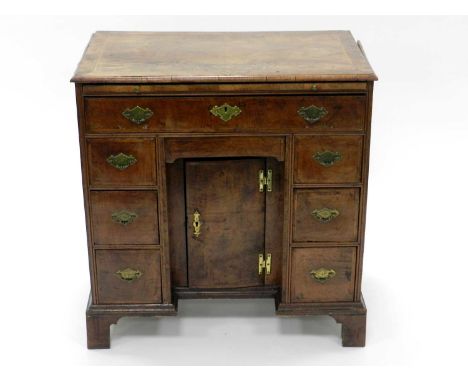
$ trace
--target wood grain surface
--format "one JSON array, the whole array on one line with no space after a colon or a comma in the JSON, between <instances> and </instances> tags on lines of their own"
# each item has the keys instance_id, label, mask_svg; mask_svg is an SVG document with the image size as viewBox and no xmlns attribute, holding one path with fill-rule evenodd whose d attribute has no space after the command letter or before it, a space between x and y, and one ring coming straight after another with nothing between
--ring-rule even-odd
<instances>
[{"instance_id":1,"label":"wood grain surface","mask_svg":"<svg viewBox=\"0 0 468 382\"><path fill-rule=\"evenodd\" d=\"M93 236L95 244L159 244L158 212L158 204L157 193L154 191L93 191L91 194L91 203ZM126 224L121 224L113 219L112 214L122 212L122 211L129 212L136 215L133 221Z\"/></svg>"},{"instance_id":2,"label":"wood grain surface","mask_svg":"<svg viewBox=\"0 0 468 382\"><path fill-rule=\"evenodd\" d=\"M161 303L161 297L160 255L158 250L97 250L96 253L98 296L98 301L103 304L126 303ZM141 272L141 276L137 279L130 282L122 279L115 273L129 268Z\"/></svg>"},{"instance_id":3,"label":"wood grain surface","mask_svg":"<svg viewBox=\"0 0 468 382\"><path fill-rule=\"evenodd\" d=\"M364 129L366 97L361 95L323 95L291 96L253 96L171 97L87 97L85 103L87 132L92 133L114 132L118 133L139 132L199 132L203 133L230 132L245 132L249 133L260 132L303 132L326 131L331 132L342 131L360 131ZM137 106L151 110L154 114L144 123L136 124L123 116L122 112ZM239 107L241 111L239 115L234 117L228 121L224 121L210 112L213 107L227 104ZM308 122L297 112L302 108L306 108L311 106L326 109L326 115L316 122Z\"/></svg>"},{"instance_id":4,"label":"wood grain surface","mask_svg":"<svg viewBox=\"0 0 468 382\"><path fill-rule=\"evenodd\" d=\"M356 261L356 249L353 247L341 247L339 248L294 248L292 252L291 287L291 301L296 303L303 302L352 301L354 293L355 265ZM314 279L311 275L311 271L321 269L319 268L331 269L335 271L336 275L332 278L322 283Z\"/></svg>"},{"instance_id":5,"label":"wood grain surface","mask_svg":"<svg viewBox=\"0 0 468 382\"><path fill-rule=\"evenodd\" d=\"M360 136L335 136L331 135L323 136L301 136L297 135L294 140L295 145L294 156L294 182L301 184L320 184L359 183L361 179L362 153L363 138ZM329 152L327 151L340 154L341 158L328 166L323 165L314 157L318 153Z\"/></svg>"},{"instance_id":6,"label":"wood grain surface","mask_svg":"<svg viewBox=\"0 0 468 382\"><path fill-rule=\"evenodd\" d=\"M233 159L226 161L186 161L187 226L188 286L194 288L218 288L258 286L264 284L264 276L258 274L258 253L264 253L265 243L265 192L259 192L258 183L258 172L265 168L265 159ZM200 212L200 233L198 237L193 234L192 217L195 211Z\"/></svg>"},{"instance_id":7,"label":"wood grain surface","mask_svg":"<svg viewBox=\"0 0 468 382\"><path fill-rule=\"evenodd\" d=\"M156 169L155 146L154 139L129 138L111 139L107 138L103 139L87 139L89 163L90 184L92 187L127 186L133 186L156 185ZM125 168L117 168L108 162L108 157L124 154L133 157L135 162Z\"/></svg>"},{"instance_id":8,"label":"wood grain surface","mask_svg":"<svg viewBox=\"0 0 468 382\"><path fill-rule=\"evenodd\" d=\"M358 229L359 205L359 189L355 188L321 188L317 189L299 189L294 191L294 200L293 241L298 242L320 242L335 241L352 242L357 241ZM337 210L339 215L329 221L319 221L313 216L313 211L322 209L327 208Z\"/></svg>"},{"instance_id":9,"label":"wood grain surface","mask_svg":"<svg viewBox=\"0 0 468 382\"><path fill-rule=\"evenodd\" d=\"M361 286L368 175L373 81L377 79L360 46L348 31L323 31L319 32L98 32L94 34L73 78L76 89L91 282L91 297L87 310L88 346L93 349L110 347L110 326L123 316L176 314L178 298L275 298L276 314L287 315L329 314L342 323L343 346L365 346L366 309L361 294ZM258 169L273 169L273 192L258 192ZM134 156L136 162L124 169L112 168L107 158L120 153ZM223 120L211 112L212 108L226 104L239 107L240 113L229 120ZM311 211L322 208L338 209L339 217L326 222L315 220ZM258 273L258 253L272 253L272 272L268 275ZM131 282L119 279L115 273L128 267L140 270L143 276ZM335 276L323 283L311 277L311 271L324 267L334 270ZM193 237L192 217L195 209L201 212L202 236ZM111 215L120 211L134 213L136 218L127 224L118 223ZM137 106L150 109L145 120L132 120L129 111ZM316 154L328 152L328 156L340 157L333 163L320 163ZM314 111L321 116L314 120Z\"/></svg>"},{"instance_id":10,"label":"wood grain surface","mask_svg":"<svg viewBox=\"0 0 468 382\"><path fill-rule=\"evenodd\" d=\"M181 82L239 82L337 81L372 81L378 79L349 31L320 31L318 32L95 32L71 81L91 83L101 82L114 83Z\"/></svg>"}]
</instances>

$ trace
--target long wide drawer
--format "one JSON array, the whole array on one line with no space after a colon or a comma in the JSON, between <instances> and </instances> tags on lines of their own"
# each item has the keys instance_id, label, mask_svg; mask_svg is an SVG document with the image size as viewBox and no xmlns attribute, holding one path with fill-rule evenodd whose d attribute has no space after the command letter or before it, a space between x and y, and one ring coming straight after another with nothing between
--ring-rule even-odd
<instances>
[{"instance_id":1,"label":"long wide drawer","mask_svg":"<svg viewBox=\"0 0 468 382\"><path fill-rule=\"evenodd\" d=\"M320 248L295 248L292 250L291 291L291 301L297 303L326 302L335 301L333 302L349 301L353 301L354 290L356 255L356 247L322 247Z\"/></svg>"},{"instance_id":2,"label":"long wide drawer","mask_svg":"<svg viewBox=\"0 0 468 382\"><path fill-rule=\"evenodd\" d=\"M294 197L293 242L324 242L335 241L350 242L357 241L358 237L359 197L359 188L320 188L318 189L295 189Z\"/></svg>"},{"instance_id":3,"label":"long wide drawer","mask_svg":"<svg viewBox=\"0 0 468 382\"><path fill-rule=\"evenodd\" d=\"M160 250L97 250L95 253L98 299L98 303L102 304L161 303Z\"/></svg>"},{"instance_id":4,"label":"long wide drawer","mask_svg":"<svg viewBox=\"0 0 468 382\"><path fill-rule=\"evenodd\" d=\"M158 200L156 191L93 191L90 196L93 238L95 244L159 244L158 216Z\"/></svg>"},{"instance_id":5,"label":"long wide drawer","mask_svg":"<svg viewBox=\"0 0 468 382\"><path fill-rule=\"evenodd\" d=\"M86 131L90 133L109 132L255 132L260 130L265 132L304 131L364 131L366 104L366 95L334 95L288 96L249 96L237 97L233 96L183 97L85 97L85 113Z\"/></svg>"}]
</instances>

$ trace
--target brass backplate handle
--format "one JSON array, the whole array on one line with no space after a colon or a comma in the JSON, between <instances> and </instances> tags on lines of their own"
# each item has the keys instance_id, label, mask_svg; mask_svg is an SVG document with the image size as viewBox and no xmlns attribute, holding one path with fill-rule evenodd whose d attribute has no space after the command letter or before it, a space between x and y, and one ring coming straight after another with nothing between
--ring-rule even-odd
<instances>
[{"instance_id":1,"label":"brass backplate handle","mask_svg":"<svg viewBox=\"0 0 468 382\"><path fill-rule=\"evenodd\" d=\"M115 271L115 275L124 281L131 282L141 277L144 274L140 271L135 269L129 268L124 268L126 269Z\"/></svg>"},{"instance_id":2,"label":"brass backplate handle","mask_svg":"<svg viewBox=\"0 0 468 382\"><path fill-rule=\"evenodd\" d=\"M226 103L220 106L213 106L210 110L210 111L213 115L218 117L225 122L226 122L237 116L241 113L241 109L237 106L232 106Z\"/></svg>"},{"instance_id":3,"label":"brass backplate handle","mask_svg":"<svg viewBox=\"0 0 468 382\"><path fill-rule=\"evenodd\" d=\"M323 107L318 107L314 105L313 105L306 107L302 107L298 110L298 114L308 122L310 123L314 123L318 121L326 115L328 114L327 110Z\"/></svg>"},{"instance_id":4,"label":"brass backplate handle","mask_svg":"<svg viewBox=\"0 0 468 382\"><path fill-rule=\"evenodd\" d=\"M310 271L310 274L313 279L318 282L323 283L331 279L336 276L336 272L334 269L320 268L319 269L313 270Z\"/></svg>"},{"instance_id":5,"label":"brass backplate handle","mask_svg":"<svg viewBox=\"0 0 468 382\"><path fill-rule=\"evenodd\" d=\"M328 222L334 219L340 215L339 211L336 209L331 209L326 207L318 209L314 209L312 212L312 216L317 220L321 222Z\"/></svg>"},{"instance_id":6,"label":"brass backplate handle","mask_svg":"<svg viewBox=\"0 0 468 382\"><path fill-rule=\"evenodd\" d=\"M118 211L113 213L112 216L112 220L118 223L126 226L127 225L133 222L138 216L136 213L130 211L122 210L123 211Z\"/></svg>"},{"instance_id":7,"label":"brass backplate handle","mask_svg":"<svg viewBox=\"0 0 468 382\"><path fill-rule=\"evenodd\" d=\"M341 153L337 152L329 151L325 151L321 152L317 152L313 155L313 159L315 160L321 165L325 167L329 167L333 165L338 161L339 161L343 158L342 157Z\"/></svg>"},{"instance_id":8,"label":"brass backplate handle","mask_svg":"<svg viewBox=\"0 0 468 382\"><path fill-rule=\"evenodd\" d=\"M199 211L197 210L195 210L193 214L193 219L192 223L193 229L193 236L197 238L200 236L201 232L201 224L202 224L200 219L201 215Z\"/></svg>"},{"instance_id":9,"label":"brass backplate handle","mask_svg":"<svg viewBox=\"0 0 468 382\"><path fill-rule=\"evenodd\" d=\"M121 152L121 153L114 155L110 155L106 160L108 164L119 170L124 170L133 165L137 162L137 160L134 156L130 154L126 154Z\"/></svg>"},{"instance_id":10,"label":"brass backplate handle","mask_svg":"<svg viewBox=\"0 0 468 382\"><path fill-rule=\"evenodd\" d=\"M129 120L134 123L139 125L146 121L153 116L153 111L148 108L144 108L137 105L138 106L136 106L132 108L128 108L122 112L122 115Z\"/></svg>"}]
</instances>

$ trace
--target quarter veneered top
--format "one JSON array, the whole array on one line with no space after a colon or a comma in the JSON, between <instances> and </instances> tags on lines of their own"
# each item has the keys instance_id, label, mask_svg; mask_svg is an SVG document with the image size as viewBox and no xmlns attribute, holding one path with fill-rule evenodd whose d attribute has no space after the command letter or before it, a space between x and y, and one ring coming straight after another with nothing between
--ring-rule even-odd
<instances>
[{"instance_id":1,"label":"quarter veneered top","mask_svg":"<svg viewBox=\"0 0 468 382\"><path fill-rule=\"evenodd\" d=\"M94 83L165 83L188 82L283 82L306 81L372 81L378 79L349 31L321 31L319 32L96 32L92 37L72 80L73 82Z\"/></svg>"}]
</instances>

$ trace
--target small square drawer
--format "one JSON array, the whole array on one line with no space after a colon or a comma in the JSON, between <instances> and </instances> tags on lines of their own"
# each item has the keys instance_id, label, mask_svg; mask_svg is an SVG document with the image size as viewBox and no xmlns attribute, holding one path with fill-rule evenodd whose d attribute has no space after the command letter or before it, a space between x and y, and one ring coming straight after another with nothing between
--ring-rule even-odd
<instances>
[{"instance_id":1,"label":"small square drawer","mask_svg":"<svg viewBox=\"0 0 468 382\"><path fill-rule=\"evenodd\" d=\"M302 242L357 241L358 237L359 199L359 189L355 188L328 188L324 189L295 189L294 197L293 241Z\"/></svg>"},{"instance_id":2,"label":"small square drawer","mask_svg":"<svg viewBox=\"0 0 468 382\"><path fill-rule=\"evenodd\" d=\"M155 141L152 139L136 139L132 138L110 139L93 138L87 140L89 171L89 180L91 186L114 186L137 185L156 185L156 177Z\"/></svg>"},{"instance_id":3,"label":"small square drawer","mask_svg":"<svg viewBox=\"0 0 468 382\"><path fill-rule=\"evenodd\" d=\"M98 303L103 304L150 303L161 303L161 297L160 254L158 250L96 250L95 253L98 296Z\"/></svg>"},{"instance_id":4,"label":"small square drawer","mask_svg":"<svg viewBox=\"0 0 468 382\"><path fill-rule=\"evenodd\" d=\"M298 303L327 302L337 302L352 301L354 296L355 267L356 259L356 247L332 247L324 248L293 248L292 253L291 288L291 301Z\"/></svg>"},{"instance_id":5,"label":"small square drawer","mask_svg":"<svg viewBox=\"0 0 468 382\"><path fill-rule=\"evenodd\" d=\"M298 184L323 183L335 184L338 183L352 183L361 182L361 169L363 138L362 136L296 136L294 142L294 182Z\"/></svg>"},{"instance_id":6,"label":"small square drawer","mask_svg":"<svg viewBox=\"0 0 468 382\"><path fill-rule=\"evenodd\" d=\"M91 194L91 208L94 244L159 244L158 219L158 200L156 191L93 191Z\"/></svg>"}]
</instances>

